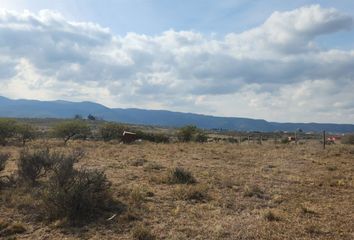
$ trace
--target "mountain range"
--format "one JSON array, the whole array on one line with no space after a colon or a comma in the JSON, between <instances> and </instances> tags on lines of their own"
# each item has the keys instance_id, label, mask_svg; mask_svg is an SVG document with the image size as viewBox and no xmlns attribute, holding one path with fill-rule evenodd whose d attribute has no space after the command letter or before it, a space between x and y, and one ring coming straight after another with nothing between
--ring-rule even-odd
<instances>
[{"instance_id":1,"label":"mountain range","mask_svg":"<svg viewBox=\"0 0 354 240\"><path fill-rule=\"evenodd\" d=\"M313 123L283 123L271 122L261 119L256 119L233 117L220 117L189 113L174 112L163 110L149 110L130 108L126 109L118 108L109 108L103 105L92 102L74 102L58 100L59 101L50 101L28 100L23 99L15 100L0 96L0 117L23 118L72 118L76 115L87 116L90 114L108 121L112 121L125 123L172 127L180 127L189 124L193 124L200 128L209 129L217 129L247 131L259 131L263 132L280 131L295 131L299 129L308 132L312 131L317 132L325 130L329 132L340 133L354 132L354 124Z\"/></svg>"}]
</instances>

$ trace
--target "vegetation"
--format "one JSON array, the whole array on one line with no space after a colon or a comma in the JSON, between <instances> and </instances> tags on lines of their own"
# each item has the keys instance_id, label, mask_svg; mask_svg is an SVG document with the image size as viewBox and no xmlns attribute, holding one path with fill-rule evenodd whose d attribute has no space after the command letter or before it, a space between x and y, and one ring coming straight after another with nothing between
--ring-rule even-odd
<instances>
[{"instance_id":1,"label":"vegetation","mask_svg":"<svg viewBox=\"0 0 354 240\"><path fill-rule=\"evenodd\" d=\"M67 172L68 169L66 164L60 164L65 169L61 169L53 174L44 193L44 201L45 207L51 218L58 219L66 219L70 221L70 223L76 225L89 220L108 207L111 202L111 196L109 191L110 183L107 179L103 171L83 169L77 170L71 169ZM71 159L69 161L71 164Z\"/></svg>"},{"instance_id":2,"label":"vegetation","mask_svg":"<svg viewBox=\"0 0 354 240\"><path fill-rule=\"evenodd\" d=\"M51 167L52 163L51 164L52 159L50 154L49 149L38 150L30 151L27 149L25 149L20 152L20 156L17 163L18 174L20 178L24 183L28 183L32 185L35 185L40 177L44 176L47 171Z\"/></svg>"},{"instance_id":3,"label":"vegetation","mask_svg":"<svg viewBox=\"0 0 354 240\"><path fill-rule=\"evenodd\" d=\"M5 165L10 156L10 154L6 153L0 153L0 171L3 171L5 169Z\"/></svg>"},{"instance_id":4,"label":"vegetation","mask_svg":"<svg viewBox=\"0 0 354 240\"><path fill-rule=\"evenodd\" d=\"M140 139L152 142L159 143L168 143L169 141L169 137L163 134L157 133L148 133L141 131L137 131L137 138Z\"/></svg>"},{"instance_id":5,"label":"vegetation","mask_svg":"<svg viewBox=\"0 0 354 240\"><path fill-rule=\"evenodd\" d=\"M151 232L149 229L144 226L140 225L134 228L132 232L133 232L133 239L136 240L155 240L156 238Z\"/></svg>"},{"instance_id":6,"label":"vegetation","mask_svg":"<svg viewBox=\"0 0 354 240\"><path fill-rule=\"evenodd\" d=\"M292 239L296 237L303 239L351 239L354 227L352 220L353 179L354 175L352 170L353 146L343 144L333 144L323 150L318 140L307 140L305 145L277 144L273 141L265 141L262 146L253 141L232 145L230 138L241 139L235 133L223 134L209 133L208 137L222 140L208 144L197 144L199 131L193 132L191 141L166 144L153 144L147 141L140 144L125 145L108 143L101 141L74 141L65 148L52 139L46 139L45 143L48 148L41 148L44 139L25 140L26 148L20 145L21 138L15 126L15 133L6 139L6 146L0 146L0 238L8 239L23 238L39 239L45 233L49 239L75 238L80 239L96 238L141 239ZM157 142L152 136L161 133L161 129L131 127L144 139ZM93 134L101 134L101 122L82 121L91 127ZM173 129L166 129L163 136L177 136ZM54 122L40 129L50 129ZM26 121L21 120L13 124L17 126ZM287 135L279 133L278 140Z\"/></svg>"},{"instance_id":7,"label":"vegetation","mask_svg":"<svg viewBox=\"0 0 354 240\"><path fill-rule=\"evenodd\" d=\"M188 125L181 128L180 128L177 134L179 140L183 142L188 142L192 141L192 140L194 136L198 131L197 127L193 125Z\"/></svg>"},{"instance_id":8,"label":"vegetation","mask_svg":"<svg viewBox=\"0 0 354 240\"><path fill-rule=\"evenodd\" d=\"M36 133L36 132L35 128L31 125L26 123L21 123L23 124L17 124L16 127L16 133L18 136L23 146L29 141L35 139Z\"/></svg>"},{"instance_id":9,"label":"vegetation","mask_svg":"<svg viewBox=\"0 0 354 240\"><path fill-rule=\"evenodd\" d=\"M354 144L354 134L347 134L349 135L344 135L341 139L341 143L344 144Z\"/></svg>"},{"instance_id":10,"label":"vegetation","mask_svg":"<svg viewBox=\"0 0 354 240\"><path fill-rule=\"evenodd\" d=\"M91 133L90 128L86 122L78 120L71 120L69 121L61 122L54 127L53 132L55 137L61 138L63 139L65 144L71 139L75 138L78 139L86 139Z\"/></svg>"},{"instance_id":11,"label":"vegetation","mask_svg":"<svg viewBox=\"0 0 354 240\"><path fill-rule=\"evenodd\" d=\"M9 138L13 137L16 133L16 121L11 119L0 119L0 145L1 145L5 146Z\"/></svg>"},{"instance_id":12,"label":"vegetation","mask_svg":"<svg viewBox=\"0 0 354 240\"><path fill-rule=\"evenodd\" d=\"M179 129L177 136L179 140L179 141L184 142L196 141L197 142L206 142L207 140L207 135L200 129L193 125L188 125Z\"/></svg>"},{"instance_id":13,"label":"vegetation","mask_svg":"<svg viewBox=\"0 0 354 240\"><path fill-rule=\"evenodd\" d=\"M124 131L124 127L120 124L114 123L105 123L99 128L99 132L101 137L104 141L116 140L120 140Z\"/></svg>"},{"instance_id":14,"label":"vegetation","mask_svg":"<svg viewBox=\"0 0 354 240\"><path fill-rule=\"evenodd\" d=\"M177 167L172 169L171 168L168 172L167 177L167 183L172 184L191 184L196 183L196 179L193 177L192 173L185 169L180 167Z\"/></svg>"}]
</instances>

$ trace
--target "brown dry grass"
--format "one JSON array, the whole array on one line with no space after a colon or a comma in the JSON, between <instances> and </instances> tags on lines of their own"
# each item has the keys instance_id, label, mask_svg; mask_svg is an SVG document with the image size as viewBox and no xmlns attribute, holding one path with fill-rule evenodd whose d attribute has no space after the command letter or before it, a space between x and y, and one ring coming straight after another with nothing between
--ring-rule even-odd
<instances>
[{"instance_id":1,"label":"brown dry grass","mask_svg":"<svg viewBox=\"0 0 354 240\"><path fill-rule=\"evenodd\" d=\"M26 231L15 236L19 239L133 239L139 226L143 226L157 239L354 239L354 156L353 146L333 145L324 150L316 143L304 145L242 145L222 143L199 144L195 143L156 144L146 143L130 145L123 145L98 142L78 142L71 142L67 148L82 147L86 152L86 157L78 164L106 171L108 178L112 181L113 195L127 206L127 210L108 221L104 218L81 228L63 227L59 221L49 223L41 220L40 214L35 212L36 194L27 189L5 189L0 192L0 222L10 224L15 222L23 225ZM169 170L174 167L181 167L191 172L197 181L194 186L166 184L158 180L165 178ZM20 149L16 147L1 147L0 152L11 152L11 157L3 174L8 174L16 170L15 160ZM204 194L201 200L193 201L188 196L194 196L194 191L200 191ZM49 142L55 148L63 148L59 143ZM34 142L31 147L44 145L40 142Z\"/></svg>"}]
</instances>

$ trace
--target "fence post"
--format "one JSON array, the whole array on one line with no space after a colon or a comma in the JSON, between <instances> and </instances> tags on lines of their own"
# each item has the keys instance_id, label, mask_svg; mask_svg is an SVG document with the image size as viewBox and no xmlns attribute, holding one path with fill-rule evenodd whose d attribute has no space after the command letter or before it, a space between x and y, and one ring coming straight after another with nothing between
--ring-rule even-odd
<instances>
[{"instance_id":1,"label":"fence post","mask_svg":"<svg viewBox=\"0 0 354 240\"><path fill-rule=\"evenodd\" d=\"M323 149L325 149L326 145L326 133L324 129L323 134Z\"/></svg>"}]
</instances>

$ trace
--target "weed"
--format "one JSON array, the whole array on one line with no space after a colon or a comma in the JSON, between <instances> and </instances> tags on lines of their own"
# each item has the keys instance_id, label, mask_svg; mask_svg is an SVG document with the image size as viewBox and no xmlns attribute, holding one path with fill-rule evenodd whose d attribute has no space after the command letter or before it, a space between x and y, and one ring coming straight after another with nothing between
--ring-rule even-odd
<instances>
[{"instance_id":1,"label":"weed","mask_svg":"<svg viewBox=\"0 0 354 240\"><path fill-rule=\"evenodd\" d=\"M176 167L176 168L171 169L168 171L167 178L167 183L172 184L191 184L196 183L196 179L193 176L191 172L180 167Z\"/></svg>"}]
</instances>

